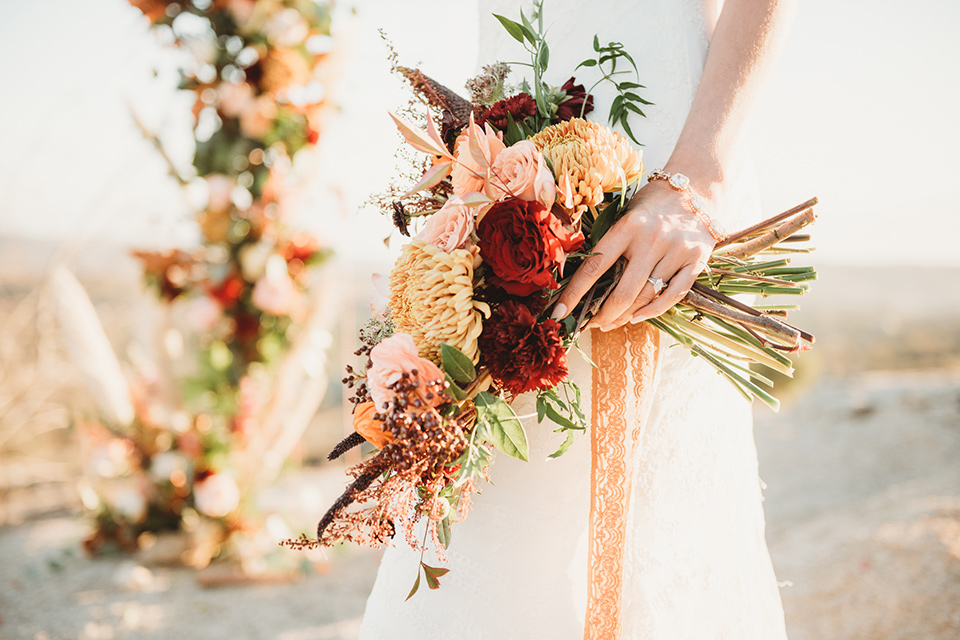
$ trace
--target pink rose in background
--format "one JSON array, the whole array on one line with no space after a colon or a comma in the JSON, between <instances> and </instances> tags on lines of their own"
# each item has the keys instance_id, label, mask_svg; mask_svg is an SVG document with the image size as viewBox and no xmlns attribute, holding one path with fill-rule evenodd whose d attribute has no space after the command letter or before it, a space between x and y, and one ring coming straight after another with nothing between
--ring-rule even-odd
<instances>
[{"instance_id":1,"label":"pink rose in background","mask_svg":"<svg viewBox=\"0 0 960 640\"><path fill-rule=\"evenodd\" d=\"M258 308L267 313L278 316L288 315L291 311L297 298L297 291L293 281L290 277L282 257L274 255L268 260L266 275L256 282L251 297L253 304Z\"/></svg>"},{"instance_id":2,"label":"pink rose in background","mask_svg":"<svg viewBox=\"0 0 960 640\"><path fill-rule=\"evenodd\" d=\"M388 388L401 379L403 373L410 373L415 369L425 394L427 383L443 380L444 376L435 364L419 356L417 348L411 336L405 333L397 333L381 342L371 350L370 356L373 366L367 371L367 384L370 395L379 411L394 398L394 392ZM444 393L438 388L433 391L433 398L426 401L434 407L444 402Z\"/></svg>"},{"instance_id":3,"label":"pink rose in background","mask_svg":"<svg viewBox=\"0 0 960 640\"><path fill-rule=\"evenodd\" d=\"M499 153L493 162L491 180L492 186L499 191L498 197L505 195L519 198L526 201L537 201L544 205L548 210L552 208L557 196L554 176L550 171L541 153L532 142L523 139Z\"/></svg>"},{"instance_id":4,"label":"pink rose in background","mask_svg":"<svg viewBox=\"0 0 960 640\"><path fill-rule=\"evenodd\" d=\"M212 518L223 518L238 508L240 501L240 490L232 476L224 473L214 473L195 483L193 491L194 495L195 505L198 511Z\"/></svg>"},{"instance_id":5,"label":"pink rose in background","mask_svg":"<svg viewBox=\"0 0 960 640\"><path fill-rule=\"evenodd\" d=\"M231 205L231 192L235 184L233 180L222 174L209 174L205 179L208 193L207 210L213 213L217 214L226 213Z\"/></svg>"},{"instance_id":6,"label":"pink rose in background","mask_svg":"<svg viewBox=\"0 0 960 640\"><path fill-rule=\"evenodd\" d=\"M486 175L498 155L506 148L502 140L502 133L497 132L488 124L482 129L473 122L471 116L471 123L459 136L455 145L455 153L456 161L453 166L451 175L454 193L461 196L470 192L483 192L487 184ZM474 155L475 153L483 157L486 162L480 162Z\"/></svg>"},{"instance_id":7,"label":"pink rose in background","mask_svg":"<svg viewBox=\"0 0 960 640\"><path fill-rule=\"evenodd\" d=\"M271 130L278 111L276 100L272 97L267 95L261 95L248 107L241 112L239 116L240 127L245 136L256 139L261 139Z\"/></svg>"},{"instance_id":8,"label":"pink rose in background","mask_svg":"<svg viewBox=\"0 0 960 640\"><path fill-rule=\"evenodd\" d=\"M219 102L220 111L225 115L231 117L237 117L248 109L253 106L255 97L254 91L250 84L246 82L237 83L227 82L223 82L218 86Z\"/></svg>"},{"instance_id":9,"label":"pink rose in background","mask_svg":"<svg viewBox=\"0 0 960 640\"><path fill-rule=\"evenodd\" d=\"M474 215L472 209L464 204L459 196L454 196L445 203L440 210L430 216L422 231L418 234L417 239L434 245L448 253L464 245L474 230Z\"/></svg>"},{"instance_id":10,"label":"pink rose in background","mask_svg":"<svg viewBox=\"0 0 960 640\"><path fill-rule=\"evenodd\" d=\"M211 297L203 295L198 297L192 298L188 304L185 313L186 321L190 328L196 331L204 333L211 331L223 317L223 310L220 304Z\"/></svg>"}]
</instances>

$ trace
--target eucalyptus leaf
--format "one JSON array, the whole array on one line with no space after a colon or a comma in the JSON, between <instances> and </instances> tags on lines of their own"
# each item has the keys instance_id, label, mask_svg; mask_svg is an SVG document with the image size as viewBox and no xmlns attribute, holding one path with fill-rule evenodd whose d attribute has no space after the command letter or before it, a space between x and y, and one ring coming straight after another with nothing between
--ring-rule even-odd
<instances>
[{"instance_id":1,"label":"eucalyptus leaf","mask_svg":"<svg viewBox=\"0 0 960 640\"><path fill-rule=\"evenodd\" d=\"M466 392L453 380L449 373L445 373L445 377L449 385L445 392L456 401L463 401L467 396Z\"/></svg>"},{"instance_id":2,"label":"eucalyptus leaf","mask_svg":"<svg viewBox=\"0 0 960 640\"><path fill-rule=\"evenodd\" d=\"M441 359L444 371L452 377L457 382L463 384L467 384L473 381L477 376L476 370L473 363L469 357L461 351L455 347L446 343L441 343Z\"/></svg>"},{"instance_id":3,"label":"eucalyptus leaf","mask_svg":"<svg viewBox=\"0 0 960 640\"><path fill-rule=\"evenodd\" d=\"M451 529L449 516L441 521L437 526L437 531L438 539L445 549L449 549L451 541Z\"/></svg>"},{"instance_id":4,"label":"eucalyptus leaf","mask_svg":"<svg viewBox=\"0 0 960 640\"><path fill-rule=\"evenodd\" d=\"M506 454L524 461L528 461L529 455L527 439L522 425L511 408L500 398L488 392L481 392L475 399L478 420L486 423L488 427L487 435L496 448Z\"/></svg>"}]
</instances>

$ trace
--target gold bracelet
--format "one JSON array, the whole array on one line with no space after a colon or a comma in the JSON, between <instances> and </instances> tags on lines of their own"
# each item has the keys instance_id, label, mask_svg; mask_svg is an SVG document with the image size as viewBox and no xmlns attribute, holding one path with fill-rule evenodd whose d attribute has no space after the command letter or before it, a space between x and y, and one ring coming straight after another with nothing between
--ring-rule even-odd
<instances>
[{"instance_id":1,"label":"gold bracelet","mask_svg":"<svg viewBox=\"0 0 960 640\"><path fill-rule=\"evenodd\" d=\"M647 178L648 182L656 180L664 180L674 189L687 195L690 208L694 214L706 227L710 235L718 242L722 241L726 235L716 222L705 212L706 200L694 191L690 186L690 181L688 177L680 173L669 174L662 169L656 169L649 174Z\"/></svg>"}]
</instances>

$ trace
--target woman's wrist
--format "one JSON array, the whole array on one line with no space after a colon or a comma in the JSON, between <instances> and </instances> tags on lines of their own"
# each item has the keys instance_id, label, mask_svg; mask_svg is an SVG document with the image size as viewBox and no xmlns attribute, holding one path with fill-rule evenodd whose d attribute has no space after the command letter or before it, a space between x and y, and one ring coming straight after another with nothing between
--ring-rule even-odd
<instances>
[{"instance_id":1,"label":"woman's wrist","mask_svg":"<svg viewBox=\"0 0 960 640\"><path fill-rule=\"evenodd\" d=\"M649 183L662 183L674 192L688 211L702 223L708 233L718 242L724 239L727 235L725 229L719 224L714 216L713 205L716 200L705 197L695 188L689 176L679 172L671 172L664 169L657 169L650 172L647 177Z\"/></svg>"}]
</instances>

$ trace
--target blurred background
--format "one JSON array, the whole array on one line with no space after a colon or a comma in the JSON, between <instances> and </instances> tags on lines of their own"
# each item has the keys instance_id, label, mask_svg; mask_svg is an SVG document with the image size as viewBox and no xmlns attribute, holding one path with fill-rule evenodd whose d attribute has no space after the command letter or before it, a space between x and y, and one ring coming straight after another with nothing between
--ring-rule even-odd
<instances>
[{"instance_id":1,"label":"blurred background","mask_svg":"<svg viewBox=\"0 0 960 640\"><path fill-rule=\"evenodd\" d=\"M204 21L166 10L166 2L113 0L0 2L0 287L0 638L355 638L378 558L375 552L343 549L307 554L279 549L276 541L309 530L345 485L344 465L323 462L331 447L352 430L339 382L374 293L370 273L388 271L394 255L385 243L393 225L368 199L391 180L400 139L385 111L408 101L402 82L390 74L383 28L404 65L418 66L455 90L476 71L477 0L356 0L329 5L305 0L268 10L269 0L194 0L193 10L225 13L239 26L236 37L211 40ZM782 589L791 639L960 638L960 211L952 186L960 170L957 123L960 4L949 0L921 0L906 7L888 0L802 1L788 47L750 135L768 215L818 195L815 262L821 275L794 321L817 335L817 348L797 361L798 377L783 386L780 414L756 407L756 436L766 494L767 537ZM267 101L237 90L237 78L255 79Z\"/></svg>"}]
</instances>

